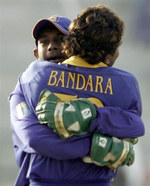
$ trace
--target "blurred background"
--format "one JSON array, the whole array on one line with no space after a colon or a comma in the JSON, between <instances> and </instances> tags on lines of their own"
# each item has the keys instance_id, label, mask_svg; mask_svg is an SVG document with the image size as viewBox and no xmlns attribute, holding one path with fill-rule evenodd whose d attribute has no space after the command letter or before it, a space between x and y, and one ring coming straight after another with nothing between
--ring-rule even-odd
<instances>
[{"instance_id":1,"label":"blurred background","mask_svg":"<svg viewBox=\"0 0 150 186\"><path fill-rule=\"evenodd\" d=\"M150 134L149 136L150 127L149 123L150 119L149 109L150 103L150 82L149 84L150 76L150 0L105 0L0 0L0 186L12 186L16 178L18 171L15 161L13 149L12 138L9 119L9 107L8 96L15 87L19 74L23 72L34 59L33 53L34 45L34 41L31 34L34 24L40 19L49 17L52 15L61 15L69 17L71 20L81 11L89 6L94 6L100 3L107 5L117 13L124 20L126 27L125 36L120 51L120 55L114 66L128 71L134 74L137 78L139 83L143 105L143 112L142 117L145 124L146 132L145 136L140 139L138 144L136 147L136 160L134 165L130 168L126 167L121 169L117 178L113 185L118 186L150 186L150 159L149 161L150 153Z\"/></svg>"}]
</instances>

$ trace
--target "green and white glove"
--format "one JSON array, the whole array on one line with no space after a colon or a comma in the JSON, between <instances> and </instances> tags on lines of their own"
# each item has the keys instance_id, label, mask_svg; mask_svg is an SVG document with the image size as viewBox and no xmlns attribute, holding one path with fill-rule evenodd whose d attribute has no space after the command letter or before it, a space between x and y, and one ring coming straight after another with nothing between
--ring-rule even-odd
<instances>
[{"instance_id":1,"label":"green and white glove","mask_svg":"<svg viewBox=\"0 0 150 186\"><path fill-rule=\"evenodd\" d=\"M38 104L36 108L36 112L39 120L41 124L48 124L48 126L54 130L61 138L65 139L70 137L74 135L82 135L89 132L89 129L91 121L96 118L96 110L94 104L89 101L89 100L82 98L72 100L69 102L64 102L60 99L54 94L49 91L49 90L46 89L41 92Z\"/></svg>"},{"instance_id":2,"label":"green and white glove","mask_svg":"<svg viewBox=\"0 0 150 186\"><path fill-rule=\"evenodd\" d=\"M84 157L83 160L84 162L89 163L93 163L100 166L106 166L114 170L115 169L119 166L123 166L125 165L129 166L133 164L134 162L135 157L135 153L133 149L133 145L131 142L121 139L114 137L109 137L105 135L103 135L99 133L94 133L92 141L91 153L90 157Z\"/></svg>"}]
</instances>

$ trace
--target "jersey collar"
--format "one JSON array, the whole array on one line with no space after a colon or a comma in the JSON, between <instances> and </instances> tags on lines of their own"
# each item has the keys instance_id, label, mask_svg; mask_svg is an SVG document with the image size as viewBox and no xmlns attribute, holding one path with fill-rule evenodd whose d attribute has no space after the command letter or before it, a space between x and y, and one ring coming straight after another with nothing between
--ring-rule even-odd
<instances>
[{"instance_id":1,"label":"jersey collar","mask_svg":"<svg viewBox=\"0 0 150 186\"><path fill-rule=\"evenodd\" d=\"M93 65L88 63L84 60L81 58L77 56L73 56L63 62L63 64L69 64L69 65L82 67L91 68L106 67L108 66L104 63L102 62L100 62L97 64Z\"/></svg>"}]
</instances>

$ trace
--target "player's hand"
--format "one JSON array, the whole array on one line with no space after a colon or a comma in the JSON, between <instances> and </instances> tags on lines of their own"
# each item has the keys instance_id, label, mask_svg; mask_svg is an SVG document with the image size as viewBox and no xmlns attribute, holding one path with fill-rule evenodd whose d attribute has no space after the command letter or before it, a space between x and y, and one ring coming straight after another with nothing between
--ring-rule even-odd
<instances>
[{"instance_id":1,"label":"player's hand","mask_svg":"<svg viewBox=\"0 0 150 186\"><path fill-rule=\"evenodd\" d=\"M129 166L133 164L134 162L135 157L135 153L133 148L133 144L130 142L126 140L121 139L114 137L108 137L108 136L97 133L94 133L92 142L91 153L90 158L88 157L83 158L83 161L88 163L90 159L91 162L89 163L94 163L97 165L102 166L106 166L112 169L116 169L117 167L126 165Z\"/></svg>"},{"instance_id":2,"label":"player's hand","mask_svg":"<svg viewBox=\"0 0 150 186\"><path fill-rule=\"evenodd\" d=\"M38 104L36 108L36 112L40 123L44 124L48 124L48 126L54 130L61 138L68 138L74 135L81 135L87 133L89 130L90 124L93 119L95 119L96 115L96 111L95 107L89 100L81 98L72 100L69 102L64 102L61 100L55 95L48 90L47 91L46 89L41 92Z\"/></svg>"}]
</instances>

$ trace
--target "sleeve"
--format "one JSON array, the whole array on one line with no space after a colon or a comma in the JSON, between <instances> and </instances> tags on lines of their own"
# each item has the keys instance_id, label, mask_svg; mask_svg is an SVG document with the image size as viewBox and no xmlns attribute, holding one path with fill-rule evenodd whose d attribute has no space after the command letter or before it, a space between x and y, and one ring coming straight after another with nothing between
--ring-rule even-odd
<instances>
[{"instance_id":1,"label":"sleeve","mask_svg":"<svg viewBox=\"0 0 150 186\"><path fill-rule=\"evenodd\" d=\"M134 110L124 110L118 107L100 107L102 108L97 108L97 115L96 119L92 121L90 131L93 132L93 131L98 132L112 136L115 136L119 138L136 138L144 135L145 131L144 124L140 115L135 112L132 111Z\"/></svg>"},{"instance_id":2,"label":"sleeve","mask_svg":"<svg viewBox=\"0 0 150 186\"><path fill-rule=\"evenodd\" d=\"M65 140L60 139L51 129L46 126L48 125L41 125L34 114L31 112L27 105L23 96L15 94L11 96L10 103L11 122L11 126L13 133L13 137L14 145L21 149L21 150L26 152L29 153L37 153L44 156L53 158L61 160L69 159L73 159L81 157L83 157L89 153L91 144L91 140L92 136L89 134L78 137L73 137L69 139Z\"/></svg>"}]
</instances>

